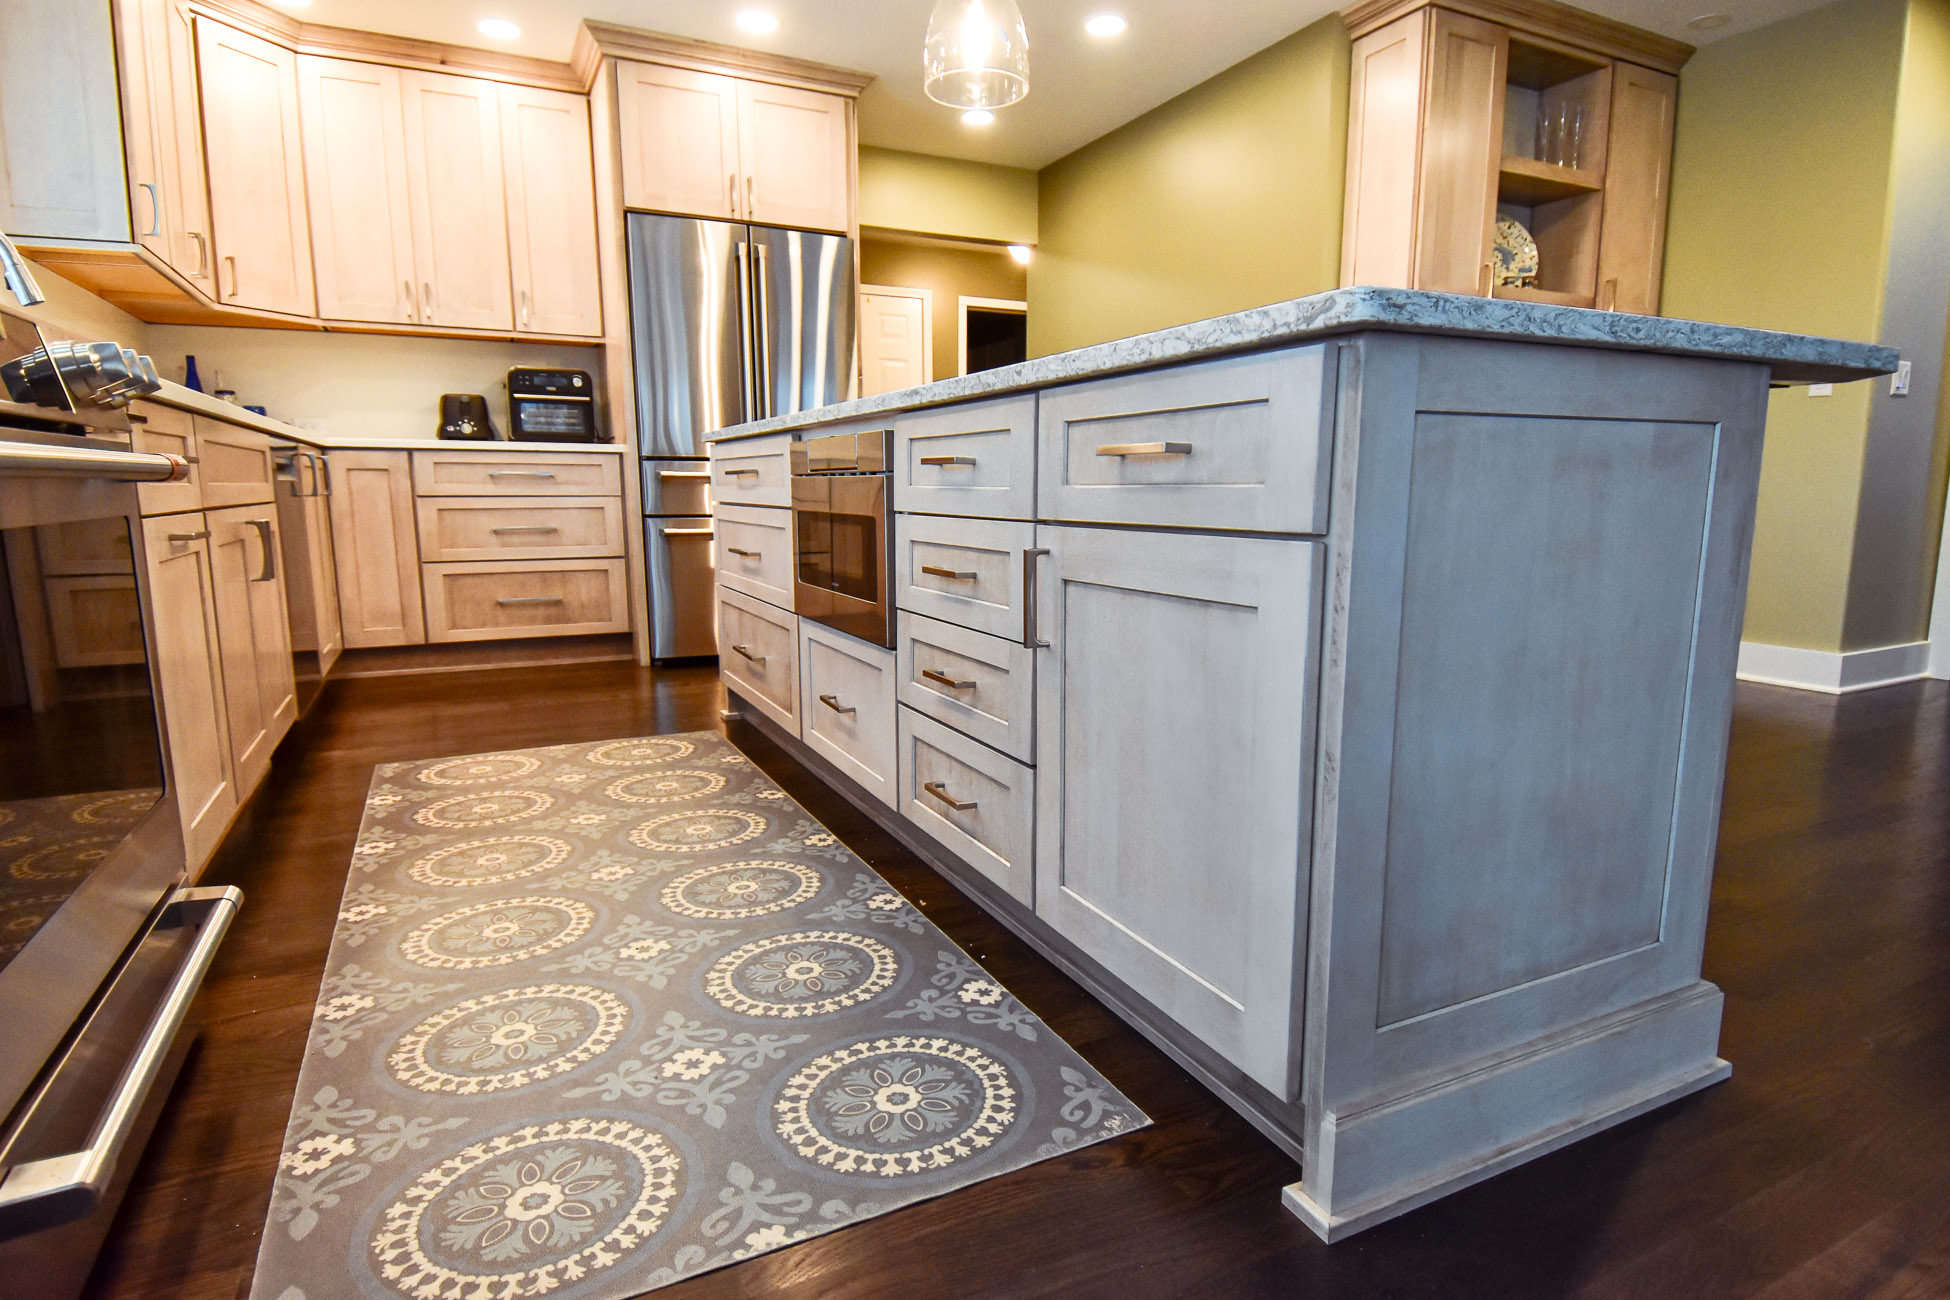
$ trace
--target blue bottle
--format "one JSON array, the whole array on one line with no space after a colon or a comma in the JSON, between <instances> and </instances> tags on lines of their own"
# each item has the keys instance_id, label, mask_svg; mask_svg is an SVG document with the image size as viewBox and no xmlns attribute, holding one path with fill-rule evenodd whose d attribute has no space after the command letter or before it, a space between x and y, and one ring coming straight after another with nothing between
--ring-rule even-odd
<instances>
[{"instance_id":1,"label":"blue bottle","mask_svg":"<svg viewBox=\"0 0 1950 1300\"><path fill-rule=\"evenodd\" d=\"M186 355L184 386L193 391L199 392L203 391L197 367L196 358L192 355Z\"/></svg>"}]
</instances>

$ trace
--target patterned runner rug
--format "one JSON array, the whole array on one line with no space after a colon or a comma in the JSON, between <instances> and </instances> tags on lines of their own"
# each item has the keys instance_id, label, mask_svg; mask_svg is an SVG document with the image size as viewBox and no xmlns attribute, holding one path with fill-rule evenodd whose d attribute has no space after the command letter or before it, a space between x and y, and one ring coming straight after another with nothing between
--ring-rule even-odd
<instances>
[{"instance_id":1,"label":"patterned runner rug","mask_svg":"<svg viewBox=\"0 0 1950 1300\"><path fill-rule=\"evenodd\" d=\"M307 1047L251 1294L261 1300L628 1297L1143 1126L1145 1116L943 934L717 734L693 733L377 767Z\"/></svg>"}]
</instances>

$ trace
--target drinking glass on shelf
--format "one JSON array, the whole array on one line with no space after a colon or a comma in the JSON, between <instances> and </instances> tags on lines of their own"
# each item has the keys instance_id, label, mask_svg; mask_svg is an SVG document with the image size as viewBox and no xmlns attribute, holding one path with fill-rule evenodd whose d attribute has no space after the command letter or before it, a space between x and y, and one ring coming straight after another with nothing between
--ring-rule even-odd
<instances>
[{"instance_id":1,"label":"drinking glass on shelf","mask_svg":"<svg viewBox=\"0 0 1950 1300\"><path fill-rule=\"evenodd\" d=\"M1560 104L1554 109L1539 113L1537 133L1537 155L1540 161L1555 165L1576 166L1581 153L1582 111L1581 105Z\"/></svg>"}]
</instances>

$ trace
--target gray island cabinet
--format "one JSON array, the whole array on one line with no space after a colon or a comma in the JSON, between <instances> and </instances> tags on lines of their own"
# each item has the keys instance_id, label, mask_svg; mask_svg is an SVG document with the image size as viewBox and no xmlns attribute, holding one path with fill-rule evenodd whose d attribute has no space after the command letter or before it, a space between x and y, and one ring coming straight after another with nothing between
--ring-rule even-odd
<instances>
[{"instance_id":1,"label":"gray island cabinet","mask_svg":"<svg viewBox=\"0 0 1950 1300\"><path fill-rule=\"evenodd\" d=\"M871 646L795 615L786 590L725 579L719 615L745 652L722 660L732 704L1146 1034L1302 1164L1285 1204L1332 1241L1728 1076L1717 1051L1723 996L1700 972L1768 384L1865 378L1894 368L1890 349L1702 324L1399 290L1349 289L721 432L712 457L772 491L720 507L735 529L768 509L789 539L782 467L790 439L839 430L892 429L894 648Z\"/></svg>"}]
</instances>

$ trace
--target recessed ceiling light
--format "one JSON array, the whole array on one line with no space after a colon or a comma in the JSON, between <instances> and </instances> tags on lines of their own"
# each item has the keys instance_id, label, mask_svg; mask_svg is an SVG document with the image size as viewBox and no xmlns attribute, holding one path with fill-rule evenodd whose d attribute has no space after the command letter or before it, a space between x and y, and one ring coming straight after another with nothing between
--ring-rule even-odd
<instances>
[{"instance_id":1,"label":"recessed ceiling light","mask_svg":"<svg viewBox=\"0 0 1950 1300\"><path fill-rule=\"evenodd\" d=\"M510 41L520 39L523 30L513 21L500 18L487 18L479 21L477 27L480 33L492 39Z\"/></svg>"},{"instance_id":2,"label":"recessed ceiling light","mask_svg":"<svg viewBox=\"0 0 1950 1300\"><path fill-rule=\"evenodd\" d=\"M1026 265L1030 262L1032 251L1028 245L1013 244L1008 246L1008 252L1015 262L1021 265Z\"/></svg>"},{"instance_id":3,"label":"recessed ceiling light","mask_svg":"<svg viewBox=\"0 0 1950 1300\"><path fill-rule=\"evenodd\" d=\"M975 127L985 127L992 124L995 119L993 113L987 110L975 109L963 113L961 119L964 125Z\"/></svg>"},{"instance_id":4,"label":"recessed ceiling light","mask_svg":"<svg viewBox=\"0 0 1950 1300\"><path fill-rule=\"evenodd\" d=\"M1115 13L1103 13L1090 17L1085 24L1085 29L1092 36L1103 38L1116 36L1124 32L1127 26L1125 18Z\"/></svg>"},{"instance_id":5,"label":"recessed ceiling light","mask_svg":"<svg viewBox=\"0 0 1950 1300\"><path fill-rule=\"evenodd\" d=\"M776 31L779 26L779 20L776 15L768 11L755 9L748 9L736 14L736 24L744 31L755 34L766 34Z\"/></svg>"},{"instance_id":6,"label":"recessed ceiling light","mask_svg":"<svg viewBox=\"0 0 1950 1300\"><path fill-rule=\"evenodd\" d=\"M1707 31L1716 29L1729 24L1732 20L1730 15L1725 13L1708 13L1689 20L1686 25L1690 29L1698 31Z\"/></svg>"}]
</instances>

